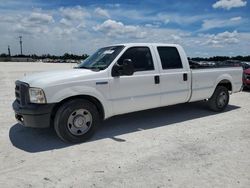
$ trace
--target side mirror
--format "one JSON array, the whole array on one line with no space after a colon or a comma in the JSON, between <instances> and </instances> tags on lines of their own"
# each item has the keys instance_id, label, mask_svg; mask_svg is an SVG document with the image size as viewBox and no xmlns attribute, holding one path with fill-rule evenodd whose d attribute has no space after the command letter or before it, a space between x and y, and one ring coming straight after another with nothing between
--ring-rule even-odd
<instances>
[{"instance_id":1,"label":"side mirror","mask_svg":"<svg viewBox=\"0 0 250 188\"><path fill-rule=\"evenodd\" d=\"M126 76L133 75L134 71L134 67L133 63L131 59L124 59L122 65L120 65L116 63L113 68L112 71L112 76L115 77L123 75L128 75Z\"/></svg>"},{"instance_id":2,"label":"side mirror","mask_svg":"<svg viewBox=\"0 0 250 188\"><path fill-rule=\"evenodd\" d=\"M133 75L134 71L134 67L133 63L131 59L124 59L122 67L123 67L123 73L122 71L123 75Z\"/></svg>"}]
</instances>

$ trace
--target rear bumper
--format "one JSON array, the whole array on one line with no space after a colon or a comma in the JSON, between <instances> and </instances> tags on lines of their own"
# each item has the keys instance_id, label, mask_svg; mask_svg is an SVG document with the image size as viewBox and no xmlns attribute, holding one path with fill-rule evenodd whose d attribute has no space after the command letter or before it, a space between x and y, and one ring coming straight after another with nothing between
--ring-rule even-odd
<instances>
[{"instance_id":1,"label":"rear bumper","mask_svg":"<svg viewBox=\"0 0 250 188\"><path fill-rule=\"evenodd\" d=\"M19 123L26 127L45 128L50 126L51 114L54 106L55 106L54 102L53 104L28 104L24 106L22 106L16 101L14 101L12 105L13 109L15 112L15 117L18 122Z\"/></svg>"}]
</instances>

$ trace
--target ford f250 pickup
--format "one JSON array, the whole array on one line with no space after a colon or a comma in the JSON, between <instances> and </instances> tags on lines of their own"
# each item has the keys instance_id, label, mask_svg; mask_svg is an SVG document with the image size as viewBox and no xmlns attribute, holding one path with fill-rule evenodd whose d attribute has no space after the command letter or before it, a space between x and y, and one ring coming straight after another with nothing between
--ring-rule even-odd
<instances>
[{"instance_id":1,"label":"ford f250 pickup","mask_svg":"<svg viewBox=\"0 0 250 188\"><path fill-rule=\"evenodd\" d=\"M183 49L180 45L172 44L148 43L129 43L104 47L98 50L75 68L70 70L44 72L35 74L28 75L21 79L16 81L15 91L16 99L13 104L13 107L17 121L24 126L42 128L53 126L58 136L64 141L76 143L82 142L90 138L93 134L101 121L115 115L176 104L203 100L207 101L209 107L213 110L218 112L223 111L228 104L229 100L229 94L239 92L242 86L242 67L212 68L193 67L191 66Z\"/></svg>"}]
</instances>

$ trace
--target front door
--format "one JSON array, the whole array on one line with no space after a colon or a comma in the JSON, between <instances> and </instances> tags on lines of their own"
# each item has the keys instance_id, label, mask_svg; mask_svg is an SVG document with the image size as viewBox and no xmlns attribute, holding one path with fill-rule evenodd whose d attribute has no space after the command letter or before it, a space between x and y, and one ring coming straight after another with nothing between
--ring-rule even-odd
<instances>
[{"instance_id":1,"label":"front door","mask_svg":"<svg viewBox=\"0 0 250 188\"><path fill-rule=\"evenodd\" d=\"M160 88L157 78L159 75L158 67L154 63L154 56L152 58L151 47L143 46L137 47L131 47L127 49L124 53L119 59L117 63L121 65L124 59L131 59L134 65L135 71L133 75L129 76L122 75L118 77L112 77L110 81L110 86L111 100L113 108L113 115L121 114L129 112L142 110L151 108L158 107L160 103Z\"/></svg>"}]
</instances>

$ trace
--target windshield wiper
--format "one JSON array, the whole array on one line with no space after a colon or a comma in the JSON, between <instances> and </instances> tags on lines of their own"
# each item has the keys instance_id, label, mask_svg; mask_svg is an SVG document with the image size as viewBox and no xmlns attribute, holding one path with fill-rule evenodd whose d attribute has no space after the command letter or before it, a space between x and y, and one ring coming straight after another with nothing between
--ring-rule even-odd
<instances>
[{"instance_id":1,"label":"windshield wiper","mask_svg":"<svg viewBox=\"0 0 250 188\"><path fill-rule=\"evenodd\" d=\"M80 68L87 69L92 69L89 67L85 66L81 66L76 68L82 69Z\"/></svg>"},{"instance_id":2,"label":"windshield wiper","mask_svg":"<svg viewBox=\"0 0 250 188\"><path fill-rule=\"evenodd\" d=\"M95 71L100 71L101 69L96 67L92 67L91 69L90 67L90 70Z\"/></svg>"}]
</instances>

